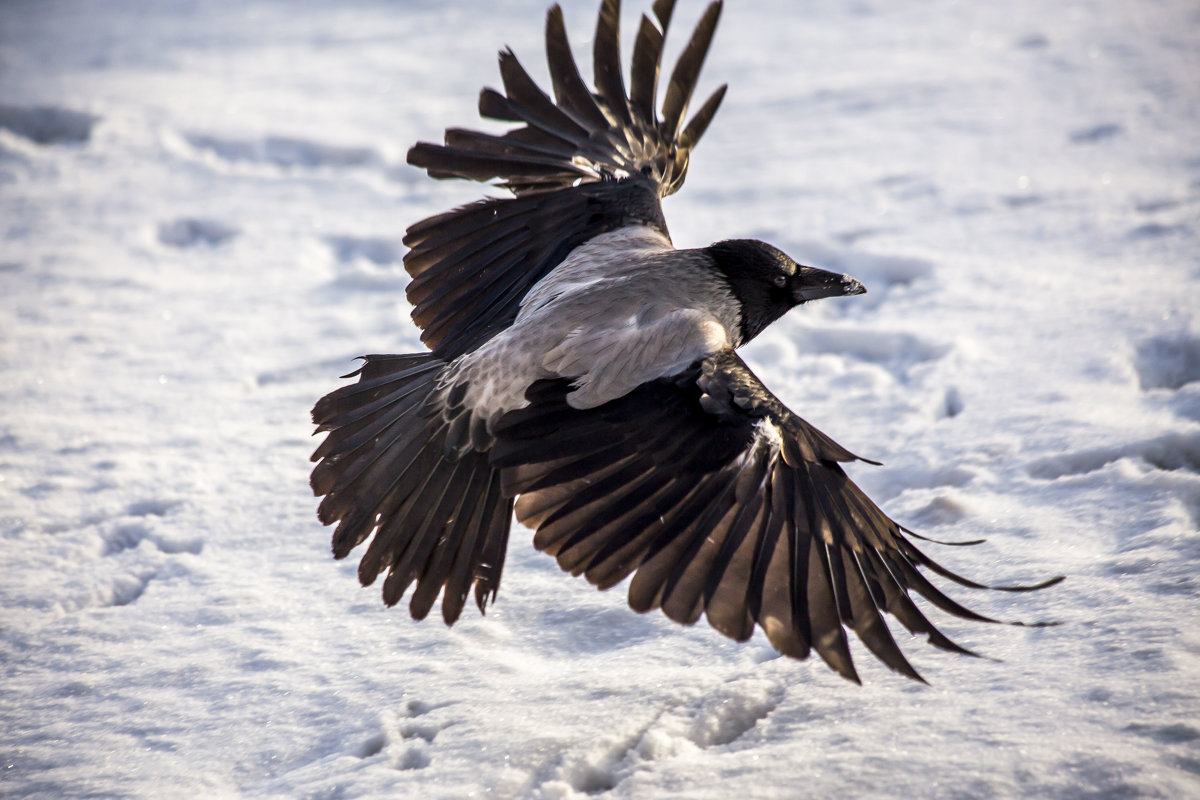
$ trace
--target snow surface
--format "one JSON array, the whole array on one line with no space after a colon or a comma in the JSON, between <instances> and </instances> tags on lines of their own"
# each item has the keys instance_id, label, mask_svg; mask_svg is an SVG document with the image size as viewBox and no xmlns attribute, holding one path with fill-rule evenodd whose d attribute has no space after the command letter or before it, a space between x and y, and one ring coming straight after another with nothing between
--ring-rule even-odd
<instances>
[{"instance_id":1,"label":"snow surface","mask_svg":"<svg viewBox=\"0 0 1200 800\"><path fill-rule=\"evenodd\" d=\"M404 297L401 235L406 224L478 196L478 187L433 182L402 162L407 146L473 120L478 87L498 83L493 52L507 42L541 75L542 0L383 3L6 0L0 12L0 795L7 797L931 797L1200 797L1200 3L1115 0L1001 3L836 1L729 3L705 72L708 89L729 80L731 92L666 214L679 247L757 235L809 263L859 277L871 293L793 313L746 350L753 367L791 406L853 450L887 463L852 473L892 515L929 536L989 539L979 548L932 548L952 568L986 580L1034 580L1065 572L1065 584L1030 596L956 591L979 610L1009 619L1064 621L1042 630L943 621L947 633L997 660L958 658L903 638L929 688L895 676L856 648L865 687L851 686L822 666L777 658L761 636L740 647L701 625L687 630L568 577L516 531L498 604L449 628L381 607L376 589L358 589L353 561L334 563L308 487L311 406L362 353L418 350ZM574 42L587 46L598 1L565 3ZM690 27L702 4L689 0L676 10L678 28ZM626 3L626 31L642 8Z\"/></svg>"}]
</instances>

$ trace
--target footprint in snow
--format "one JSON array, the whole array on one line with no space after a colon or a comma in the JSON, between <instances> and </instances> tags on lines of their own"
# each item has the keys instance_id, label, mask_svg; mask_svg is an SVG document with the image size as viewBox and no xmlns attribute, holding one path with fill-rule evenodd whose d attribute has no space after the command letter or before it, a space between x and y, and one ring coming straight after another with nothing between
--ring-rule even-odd
<instances>
[{"instance_id":1,"label":"footprint in snow","mask_svg":"<svg viewBox=\"0 0 1200 800\"><path fill-rule=\"evenodd\" d=\"M1140 202L1135 205L1135 210L1144 214L1152 214L1160 212L1173 210L1180 207L1183 204L1178 200L1174 198L1162 198Z\"/></svg>"},{"instance_id":2,"label":"footprint in snow","mask_svg":"<svg viewBox=\"0 0 1200 800\"><path fill-rule=\"evenodd\" d=\"M1115 138L1123 134L1123 128L1119 124L1111 123L1104 123L1070 132L1068 139L1073 144L1092 144Z\"/></svg>"},{"instance_id":3,"label":"footprint in snow","mask_svg":"<svg viewBox=\"0 0 1200 800\"><path fill-rule=\"evenodd\" d=\"M0 127L39 145L81 144L87 142L99 117L83 112L51 106L24 106L0 105Z\"/></svg>"},{"instance_id":4,"label":"footprint in snow","mask_svg":"<svg viewBox=\"0 0 1200 800\"><path fill-rule=\"evenodd\" d=\"M1088 449L1038 459L1028 464L1027 471L1032 477L1047 480L1051 480L1094 472L1123 458L1138 459L1156 470L1200 473L1200 433L1192 431L1184 433L1174 432L1141 441Z\"/></svg>"},{"instance_id":5,"label":"footprint in snow","mask_svg":"<svg viewBox=\"0 0 1200 800\"><path fill-rule=\"evenodd\" d=\"M359 747L357 754L360 758L367 759L383 754L395 769L402 770L423 769L431 763L430 747L439 733L454 724L454 720L449 720L434 712L452 705L450 702L431 704L418 700L411 700L398 709L386 711L380 717L380 732L370 738Z\"/></svg>"},{"instance_id":6,"label":"footprint in snow","mask_svg":"<svg viewBox=\"0 0 1200 800\"><path fill-rule=\"evenodd\" d=\"M195 132L185 132L180 135L168 134L165 138L166 146L178 155L216 164L232 165L239 164L262 165L285 169L354 168L376 168L384 165L384 160L378 151L370 147L334 145L304 138L271 135L260 138L225 137Z\"/></svg>"},{"instance_id":7,"label":"footprint in snow","mask_svg":"<svg viewBox=\"0 0 1200 800\"><path fill-rule=\"evenodd\" d=\"M1001 202L1010 208L1015 209L1038 205L1044 202L1044 198L1040 195L1036 194L1021 194L1019 195L1006 195L1001 197Z\"/></svg>"},{"instance_id":8,"label":"footprint in snow","mask_svg":"<svg viewBox=\"0 0 1200 800\"><path fill-rule=\"evenodd\" d=\"M325 237L324 241L338 262L350 263L360 260L365 260L380 267L398 263L402 260L404 247L398 240L384 237L363 237L347 235L333 235Z\"/></svg>"},{"instance_id":9,"label":"footprint in snow","mask_svg":"<svg viewBox=\"0 0 1200 800\"><path fill-rule=\"evenodd\" d=\"M744 678L732 681L711 692L679 704L666 706L649 724L603 739L599 743L565 755L554 773L553 781L565 781L573 790L587 794L597 794L611 790L640 767L649 763L716 747L728 746L749 735L780 705L786 693L786 688L761 679Z\"/></svg>"},{"instance_id":10,"label":"footprint in snow","mask_svg":"<svg viewBox=\"0 0 1200 800\"><path fill-rule=\"evenodd\" d=\"M937 415L939 418L950 419L957 417L965 408L965 404L957 387L951 386L946 389L940 406Z\"/></svg>"},{"instance_id":11,"label":"footprint in snow","mask_svg":"<svg viewBox=\"0 0 1200 800\"><path fill-rule=\"evenodd\" d=\"M795 345L800 352L816 354L822 353L838 355L883 367L893 374L897 380L904 382L915 366L940 359L949 353L951 347L907 332L867 330L847 328L808 328L797 330L794 337ZM961 410L961 401L951 397L946 400L946 416L952 416Z\"/></svg>"},{"instance_id":12,"label":"footprint in snow","mask_svg":"<svg viewBox=\"0 0 1200 800\"><path fill-rule=\"evenodd\" d=\"M323 241L336 263L337 271L336 284L346 288L372 291L384 288L402 289L407 282L407 277L400 265L405 249L402 243L395 239L383 237L363 237L347 235L333 235L324 237Z\"/></svg>"},{"instance_id":13,"label":"footprint in snow","mask_svg":"<svg viewBox=\"0 0 1200 800\"><path fill-rule=\"evenodd\" d=\"M1173 236L1190 236L1193 232L1191 228L1183 224L1173 224L1147 223L1133 228L1126 233L1126 238L1130 240L1140 240L1155 239Z\"/></svg>"},{"instance_id":14,"label":"footprint in snow","mask_svg":"<svg viewBox=\"0 0 1200 800\"><path fill-rule=\"evenodd\" d=\"M1200 381L1200 335L1180 332L1172 334L1150 337L1137 344L1134 364L1142 390L1166 389L1177 390L1190 383Z\"/></svg>"},{"instance_id":15,"label":"footprint in snow","mask_svg":"<svg viewBox=\"0 0 1200 800\"><path fill-rule=\"evenodd\" d=\"M1049 46L1049 41L1044 35L1033 33L1020 38L1015 44L1019 49L1035 51L1044 49Z\"/></svg>"},{"instance_id":16,"label":"footprint in snow","mask_svg":"<svg viewBox=\"0 0 1200 800\"><path fill-rule=\"evenodd\" d=\"M1190 725L1179 723L1161 725L1146 723L1134 723L1124 727L1125 731L1149 738L1163 745L1188 744L1200 741L1200 730Z\"/></svg>"},{"instance_id":17,"label":"footprint in snow","mask_svg":"<svg viewBox=\"0 0 1200 800\"><path fill-rule=\"evenodd\" d=\"M1186 331L1179 331L1172 333L1149 337L1136 344L1132 365L1137 376L1142 391L1160 396L1166 396L1169 407L1180 416L1189 419L1200 421L1200 336Z\"/></svg>"},{"instance_id":18,"label":"footprint in snow","mask_svg":"<svg viewBox=\"0 0 1200 800\"><path fill-rule=\"evenodd\" d=\"M892 199L900 202L929 197L935 197L939 193L936 184L930 179L918 174L901 174L887 176L875 181L875 185L886 191Z\"/></svg>"},{"instance_id":19,"label":"footprint in snow","mask_svg":"<svg viewBox=\"0 0 1200 800\"><path fill-rule=\"evenodd\" d=\"M201 246L218 246L235 238L240 232L236 227L214 220L194 218L181 218L160 223L157 228L157 239L163 245L183 249Z\"/></svg>"},{"instance_id":20,"label":"footprint in snow","mask_svg":"<svg viewBox=\"0 0 1200 800\"><path fill-rule=\"evenodd\" d=\"M199 555L203 549L203 541L195 537L177 537L165 536L145 521L117 524L113 529L104 535L105 544L103 555L110 556L138 547L145 540L161 552L168 555L186 554Z\"/></svg>"},{"instance_id":21,"label":"footprint in snow","mask_svg":"<svg viewBox=\"0 0 1200 800\"><path fill-rule=\"evenodd\" d=\"M137 547L144 541L148 542L160 552L169 555L186 554L197 555L203 551L203 541L197 537L177 537L164 532L163 527L157 520L170 514L172 510L183 505L179 501L160 498L153 498L132 503L126 508L125 513L102 524L102 533L105 543L103 555L112 556Z\"/></svg>"}]
</instances>

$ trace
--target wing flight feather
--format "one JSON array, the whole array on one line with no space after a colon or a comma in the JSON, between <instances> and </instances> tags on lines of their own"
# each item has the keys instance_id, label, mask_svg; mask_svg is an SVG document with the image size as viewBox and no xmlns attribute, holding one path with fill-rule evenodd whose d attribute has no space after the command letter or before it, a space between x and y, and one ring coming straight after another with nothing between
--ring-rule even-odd
<instances>
[{"instance_id":1,"label":"wing flight feather","mask_svg":"<svg viewBox=\"0 0 1200 800\"><path fill-rule=\"evenodd\" d=\"M577 410L566 404L569 381L539 381L528 393L529 406L502 416L496 424L491 463L503 472L506 492L518 493L517 518L535 530L535 546L556 556L561 567L605 589L629 577L629 604L636 611L662 610L670 619L690 625L704 615L715 629L739 641L748 638L757 624L780 652L802 659L814 651L845 679L859 681L847 635L850 631L886 666L914 680L923 680L905 656L883 616L887 614L940 649L974 655L942 634L912 602L914 593L950 615L977 621L995 622L948 597L921 573L921 567L973 588L988 588L953 573L926 556L846 475L841 464L857 458L781 404L731 349L706 358L679 375L645 384L626 396L593 409Z\"/></svg>"}]
</instances>

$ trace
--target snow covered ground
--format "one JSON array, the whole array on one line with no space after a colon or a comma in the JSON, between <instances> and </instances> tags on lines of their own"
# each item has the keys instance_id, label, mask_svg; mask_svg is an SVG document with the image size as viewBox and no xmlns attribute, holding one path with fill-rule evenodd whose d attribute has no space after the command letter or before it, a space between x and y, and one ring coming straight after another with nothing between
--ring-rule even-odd
<instances>
[{"instance_id":1,"label":"snow covered ground","mask_svg":"<svg viewBox=\"0 0 1200 800\"><path fill-rule=\"evenodd\" d=\"M404 226L479 195L477 186L435 183L402 163L409 144L473 120L478 87L498 83L493 52L507 42L540 75L543 0L384 3L7 0L0 10L0 795L7 797L820 797L1055 798L1200 797L1200 3L780 0L728 4L705 74L707 88L729 80L730 93L667 214L677 246L758 235L808 263L853 273L871 293L796 312L746 350L754 368L792 407L854 451L887 463L851 472L892 515L928 536L989 539L980 548L932 548L950 567L979 579L1031 581L1064 572L1067 582L1033 596L955 592L979 610L1013 620L1061 619L1061 627L1030 629L945 621L945 631L997 660L959 658L902 638L929 688L893 675L856 648L865 687L847 684L819 663L779 659L760 636L746 645L626 610L621 590L603 593L565 575L516 530L498 604L449 628L412 621L356 585L354 562L332 562L307 484L311 406L362 353L418 350L402 291ZM581 52L590 40L597 0L566 2L568 28ZM703 6L686 0L675 15L688 28ZM627 1L626 30L643 7Z\"/></svg>"}]
</instances>

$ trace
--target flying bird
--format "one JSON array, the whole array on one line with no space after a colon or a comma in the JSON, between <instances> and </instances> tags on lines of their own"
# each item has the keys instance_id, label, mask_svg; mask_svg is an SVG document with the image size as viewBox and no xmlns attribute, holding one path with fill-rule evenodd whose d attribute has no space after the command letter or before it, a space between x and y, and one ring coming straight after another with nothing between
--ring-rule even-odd
<instances>
[{"instance_id":1,"label":"flying bird","mask_svg":"<svg viewBox=\"0 0 1200 800\"><path fill-rule=\"evenodd\" d=\"M893 671L921 680L894 640L882 612L939 648L974 655L942 634L913 602L913 592L945 612L972 620L993 621L951 600L924 575L922 568L969 587L983 588L932 561L847 475L843 465L860 459L783 405L736 352L792 308L818 299L859 295L865 287L849 276L801 264L766 242L734 238L696 249L675 249L659 202L684 183L689 159L725 96L723 85L687 120L697 80L722 10L720 1L708 5L666 82L661 112L656 108L661 59L675 1L656 0L637 31L627 89L620 62L619 0L603 0L593 43L594 89L585 84L571 52L560 6L551 7L544 30L553 97L537 86L510 49L498 54L504 92L484 88L479 99L480 116L518 124L502 135L449 127L441 144L417 143L407 160L435 178L461 178L503 186L512 196L492 197L419 221L406 230L407 297L428 353L365 356L356 379L317 401L312 418L325 438L313 455L312 483L322 524L336 524L332 547L338 559L371 538L357 570L364 586L383 576L383 599L390 607L411 590L410 615L422 620L440 597L444 622L457 620L472 589L481 613L497 595L513 516L534 532L534 546L556 558L561 568L605 590L629 578L628 603L638 613L660 608L671 620L690 625L703 616L720 633L743 642L759 627L779 652L801 660L814 651L840 675L857 682L847 630Z\"/></svg>"}]
</instances>

